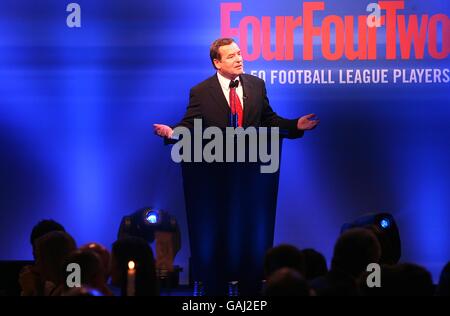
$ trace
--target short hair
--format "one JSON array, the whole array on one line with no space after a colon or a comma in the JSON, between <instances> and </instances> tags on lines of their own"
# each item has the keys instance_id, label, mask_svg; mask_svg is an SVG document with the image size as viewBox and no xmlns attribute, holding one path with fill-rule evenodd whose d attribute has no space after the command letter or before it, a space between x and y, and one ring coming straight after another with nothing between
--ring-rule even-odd
<instances>
[{"instance_id":1,"label":"short hair","mask_svg":"<svg viewBox=\"0 0 450 316\"><path fill-rule=\"evenodd\" d=\"M229 45L235 42L234 39L230 38L220 38L218 39L217 39L211 44L210 49L210 58L214 68L217 69L214 63L214 59L222 60L219 52L219 47Z\"/></svg>"},{"instance_id":2,"label":"short hair","mask_svg":"<svg viewBox=\"0 0 450 316\"><path fill-rule=\"evenodd\" d=\"M60 231L65 232L65 228L59 223L51 219L44 219L46 220L42 220L35 225L32 230L30 237L30 242L32 246L34 246L34 242L39 238L48 233L54 231Z\"/></svg>"},{"instance_id":3,"label":"short hair","mask_svg":"<svg viewBox=\"0 0 450 316\"><path fill-rule=\"evenodd\" d=\"M37 239L35 243L36 251L36 263L42 270L43 277L56 284L64 279L64 266L63 268L64 261L69 254L76 249L76 244L73 238L68 233L60 231L52 231Z\"/></svg>"},{"instance_id":4,"label":"short hair","mask_svg":"<svg viewBox=\"0 0 450 316\"><path fill-rule=\"evenodd\" d=\"M157 280L155 262L152 249L147 242L147 241L139 237L132 236L128 236L117 240L113 243L112 250L112 263L113 269L112 274L118 273L118 279L112 281L120 283L114 285L121 286L122 296L126 296L126 288L128 265L128 261L133 260L136 265L136 278L135 282L136 290L135 296L146 296L159 295L159 287Z\"/></svg>"},{"instance_id":5,"label":"short hair","mask_svg":"<svg viewBox=\"0 0 450 316\"><path fill-rule=\"evenodd\" d=\"M105 274L105 278L107 279L110 273L111 255L109 251L102 245L100 243L92 242L84 245L79 248L81 250L88 250L93 252L97 254L101 260L103 269Z\"/></svg>"},{"instance_id":6,"label":"short hair","mask_svg":"<svg viewBox=\"0 0 450 316\"><path fill-rule=\"evenodd\" d=\"M304 275L307 280L312 280L322 276L326 275L328 271L327 264L325 257L320 253L314 249L308 248L301 251L304 257L305 261L305 275Z\"/></svg>"},{"instance_id":7,"label":"short hair","mask_svg":"<svg viewBox=\"0 0 450 316\"><path fill-rule=\"evenodd\" d=\"M381 257L381 247L378 240L375 235L371 230L364 228L352 228L341 235L338 239L335 245L332 261L332 270L339 270L347 273L355 277L359 277L365 270L369 263L378 263Z\"/></svg>"},{"instance_id":8,"label":"short hair","mask_svg":"<svg viewBox=\"0 0 450 316\"><path fill-rule=\"evenodd\" d=\"M303 253L295 246L286 244L283 244L272 248L267 251L264 260L264 273L267 278L272 274L279 269L286 267L291 268L295 270L302 275L306 274L305 273L305 261Z\"/></svg>"},{"instance_id":9,"label":"short hair","mask_svg":"<svg viewBox=\"0 0 450 316\"><path fill-rule=\"evenodd\" d=\"M81 268L81 283L90 286L95 287L96 278L99 276L104 277L105 273L101 259L99 255L93 251L88 249L78 249L73 251L65 258L63 268L66 269L69 264L74 263L78 264Z\"/></svg>"}]
</instances>

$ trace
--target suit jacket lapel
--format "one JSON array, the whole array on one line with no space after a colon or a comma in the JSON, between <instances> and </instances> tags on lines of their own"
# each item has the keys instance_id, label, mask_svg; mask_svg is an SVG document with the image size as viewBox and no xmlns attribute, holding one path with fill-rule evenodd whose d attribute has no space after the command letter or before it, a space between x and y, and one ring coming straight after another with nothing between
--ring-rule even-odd
<instances>
[{"instance_id":1,"label":"suit jacket lapel","mask_svg":"<svg viewBox=\"0 0 450 316\"><path fill-rule=\"evenodd\" d=\"M230 110L228 103L225 97L221 86L217 77L217 74L216 74L210 78L210 85L209 83L210 90L209 88L210 93L215 100L219 108L223 110L228 114L229 114Z\"/></svg>"},{"instance_id":2,"label":"suit jacket lapel","mask_svg":"<svg viewBox=\"0 0 450 316\"><path fill-rule=\"evenodd\" d=\"M245 79L246 78L242 75L241 74L240 79L243 89L244 116L243 121L243 125L246 126L246 118L249 118L249 114L250 114L253 108L251 104L253 99L254 99L253 92L254 91L253 86L250 81Z\"/></svg>"}]
</instances>

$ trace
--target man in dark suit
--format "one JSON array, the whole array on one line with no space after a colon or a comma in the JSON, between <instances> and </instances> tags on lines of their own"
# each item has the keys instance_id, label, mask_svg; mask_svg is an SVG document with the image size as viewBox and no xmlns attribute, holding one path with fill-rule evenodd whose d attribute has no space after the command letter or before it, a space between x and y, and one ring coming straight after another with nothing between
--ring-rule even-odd
<instances>
[{"instance_id":1,"label":"man in dark suit","mask_svg":"<svg viewBox=\"0 0 450 316\"><path fill-rule=\"evenodd\" d=\"M312 120L316 115L310 114L291 120L280 117L272 110L268 100L264 81L256 77L243 73L243 60L239 46L232 39L226 38L217 39L211 46L210 57L217 73L191 89L189 105L183 119L177 126L184 126L192 130L194 119L199 118L203 120L203 127L216 126L220 128L231 126L230 118L233 110L230 106L230 83L236 85L235 90L238 97L238 107L242 106L242 114L240 119L244 128L251 126L258 127L262 126L279 127L281 131L287 132L288 138L297 138L303 136L304 131L314 129L318 124L320 120ZM154 124L154 129L156 134L163 137L171 138L174 129L166 125Z\"/></svg>"},{"instance_id":2,"label":"man in dark suit","mask_svg":"<svg viewBox=\"0 0 450 316\"><path fill-rule=\"evenodd\" d=\"M185 194L191 249L193 276L204 282L207 295L223 295L226 281L239 280L239 289L241 294L253 295L257 294L262 276L262 264L265 251L272 246L278 185L278 174L259 177L255 183L251 168L228 165L224 168L206 167L201 166L192 173L183 173ZM297 138L303 136L304 131L314 129L320 121L313 119L314 114L309 114L297 119L286 119L279 116L272 110L268 100L264 80L243 73L243 60L239 47L232 39L223 38L214 41L210 49L210 58L217 73L191 89L189 105L183 118L174 128L178 126L194 129L194 119L201 119L203 128L212 126L224 129L228 127L279 127L280 133L288 138ZM160 124L154 124L154 133L171 142L173 131L172 127ZM195 187L189 186L185 183L195 183ZM228 223L233 223L231 228Z\"/></svg>"}]
</instances>

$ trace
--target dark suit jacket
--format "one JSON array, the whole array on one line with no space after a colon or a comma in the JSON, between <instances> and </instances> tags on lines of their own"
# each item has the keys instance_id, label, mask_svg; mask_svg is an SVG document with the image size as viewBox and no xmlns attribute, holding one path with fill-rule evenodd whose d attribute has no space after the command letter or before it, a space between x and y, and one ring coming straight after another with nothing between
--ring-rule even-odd
<instances>
[{"instance_id":1,"label":"dark suit jacket","mask_svg":"<svg viewBox=\"0 0 450 316\"><path fill-rule=\"evenodd\" d=\"M244 114L243 123L244 128L251 126L258 127L280 127L280 133L288 138L297 138L303 136L303 131L297 130L297 119L286 119L279 116L272 110L268 100L264 81L254 76L246 74L241 74L240 79L243 89ZM230 125L230 117L231 111L223 92L216 74L192 88L190 92L190 98L186 113L180 123L175 126L183 126L193 130L194 124L194 119L199 118L203 119L203 127L215 126L223 129Z\"/></svg>"}]
</instances>

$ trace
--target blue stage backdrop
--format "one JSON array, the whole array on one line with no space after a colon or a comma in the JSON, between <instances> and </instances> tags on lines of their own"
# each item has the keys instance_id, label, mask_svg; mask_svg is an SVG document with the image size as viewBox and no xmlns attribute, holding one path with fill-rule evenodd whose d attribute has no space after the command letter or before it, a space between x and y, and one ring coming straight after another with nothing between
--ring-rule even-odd
<instances>
[{"instance_id":1,"label":"blue stage backdrop","mask_svg":"<svg viewBox=\"0 0 450 316\"><path fill-rule=\"evenodd\" d=\"M338 0L323 1L273 0L226 2L214 0L169 1L119 0L73 1L80 6L66 11L70 1L52 0L3 0L0 5L0 260L31 259L29 235L33 225L43 218L52 218L62 223L80 245L94 240L110 247L116 237L121 217L145 206L165 209L178 218L182 234L182 247L175 262L184 268L182 283L187 281L189 246L180 167L171 160L169 147L153 134L152 123L176 123L182 116L188 102L189 88L214 73L209 58L209 45L216 37L229 36L236 38L246 60L245 71L265 78L271 103L280 115L293 118L312 112L321 118L321 126L298 141L284 141L278 202L275 242L315 248L329 259L342 224L368 212L391 212L398 222L403 246L402 261L423 264L436 277L446 261L450 260L450 87L449 80L450 2L446 0L425 1L417 0L376 2L366 11L370 1Z\"/></svg>"}]
</instances>

